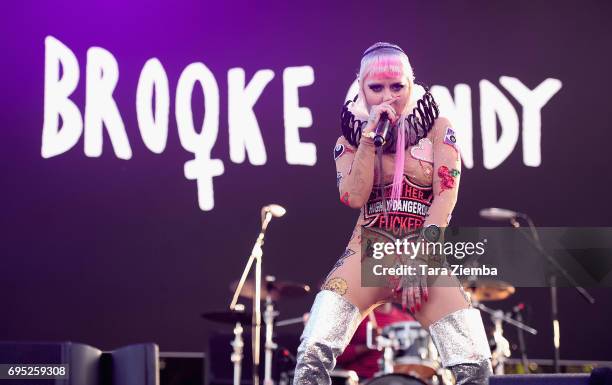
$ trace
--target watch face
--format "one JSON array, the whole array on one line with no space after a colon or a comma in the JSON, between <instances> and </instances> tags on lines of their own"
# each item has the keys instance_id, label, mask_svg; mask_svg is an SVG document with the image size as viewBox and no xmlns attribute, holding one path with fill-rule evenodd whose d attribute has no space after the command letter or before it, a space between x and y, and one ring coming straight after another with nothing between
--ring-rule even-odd
<instances>
[{"instance_id":1,"label":"watch face","mask_svg":"<svg viewBox=\"0 0 612 385\"><path fill-rule=\"evenodd\" d=\"M429 225L424 229L423 236L427 241L432 242L436 242L439 240L440 236L440 232L441 232L439 227L435 225Z\"/></svg>"}]
</instances>

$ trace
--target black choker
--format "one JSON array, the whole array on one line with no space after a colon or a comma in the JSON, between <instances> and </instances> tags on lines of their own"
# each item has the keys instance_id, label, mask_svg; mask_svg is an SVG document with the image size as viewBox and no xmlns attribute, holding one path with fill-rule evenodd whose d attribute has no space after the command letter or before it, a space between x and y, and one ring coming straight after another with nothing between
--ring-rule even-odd
<instances>
[{"instance_id":1,"label":"black choker","mask_svg":"<svg viewBox=\"0 0 612 385\"><path fill-rule=\"evenodd\" d=\"M418 100L416 105L411 114L406 117L406 121L408 125L407 132L406 148L413 145L417 144L419 140L427 136L433 125L435 120L439 115L439 108L432 95L427 87L422 87L426 90L424 96ZM353 113L349 111L348 106L351 102L355 102L358 96L355 96L352 101L350 100L345 103L342 109L341 116L341 127L343 135L352 146L357 147L361 137L361 132L367 122L356 119ZM395 146L396 130L392 130L391 137L385 144L383 149L385 153L395 153Z\"/></svg>"}]
</instances>

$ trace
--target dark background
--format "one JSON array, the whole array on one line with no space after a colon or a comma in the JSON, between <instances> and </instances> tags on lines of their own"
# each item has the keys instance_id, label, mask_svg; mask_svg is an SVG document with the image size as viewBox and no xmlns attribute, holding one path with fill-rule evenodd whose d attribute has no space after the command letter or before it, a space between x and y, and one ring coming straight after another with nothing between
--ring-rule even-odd
<instances>
[{"instance_id":1,"label":"dark background","mask_svg":"<svg viewBox=\"0 0 612 385\"><path fill-rule=\"evenodd\" d=\"M230 301L229 282L238 278L257 234L260 206L272 202L284 205L288 215L271 223L264 248L264 272L282 279L317 284L343 250L358 214L339 203L331 150L339 133L339 111L365 48L377 41L394 41L407 51L419 82L453 88L459 82L472 89L474 168L463 170L459 201L453 216L453 225L489 225L478 217L479 208L497 206L529 213L540 226L610 226L610 126L609 101L611 57L609 52L611 3L604 1L502 1L382 2L289 3L211 2L25 2L9 5L1 17L2 63L0 166L3 175L0 256L0 340L73 340L108 349L135 342L155 341L162 351L202 351L210 331L222 329L200 319L200 312L226 308ZM86 49L99 45L112 53L118 62L120 76L114 92L134 154L130 160L117 159L106 134L102 156L91 159L84 154L82 138L74 148L49 160L41 157L44 85L44 38L50 34L73 50L80 64L80 82L72 98L84 113ZM499 83L499 76L516 76L531 90L547 78L561 79L563 87L542 109L542 163L538 168L523 165L520 140L511 155L496 169L483 168L478 83L485 78L497 86L513 104L521 120L521 106ZM210 68L219 84L221 105L219 133L212 155L226 165L224 175L214 178L215 208L207 213L198 208L196 182L184 178L183 164L194 157L179 142L174 114L175 89L181 72L188 64L200 61ZM229 157L227 122L227 70L237 67L245 68L247 83L258 69L273 69L275 75L254 107L269 157L265 165L233 164ZM609 326L612 321L610 289L592 290L599 303L590 307L572 288L560 291L561 358L612 360ZM144 146L137 125L135 107L136 86L142 66L149 58L158 57L167 72L170 86L170 120L168 142L163 154L154 154ZM300 129L301 141L317 144L316 166L288 166L284 149L282 71L289 66L313 66L315 84L300 89L300 105L312 110L313 126ZM531 357L550 358L551 344L548 289L544 288L519 288L516 295L496 305L507 309L521 301L528 303L527 322L541 331L537 337L526 337ZM281 319L297 316L309 309L313 297L280 303ZM193 97L195 126L201 123L203 94L196 88ZM299 326L283 331L300 333Z\"/></svg>"}]
</instances>

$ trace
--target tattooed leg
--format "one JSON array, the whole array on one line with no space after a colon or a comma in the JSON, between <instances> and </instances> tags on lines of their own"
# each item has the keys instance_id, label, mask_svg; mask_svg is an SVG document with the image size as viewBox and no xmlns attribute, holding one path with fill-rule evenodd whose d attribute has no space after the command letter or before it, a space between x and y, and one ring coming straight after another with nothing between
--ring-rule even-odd
<instances>
[{"instance_id":1,"label":"tattooed leg","mask_svg":"<svg viewBox=\"0 0 612 385\"><path fill-rule=\"evenodd\" d=\"M329 287L319 292L316 297L310 311L310 315L300 339L300 345L297 351L297 357L293 385L308 385L331 384L330 372L334 369L336 362L336 357L340 355L346 347L362 319L359 309L343 297L342 293L346 292L346 282L339 277L328 281Z\"/></svg>"},{"instance_id":2,"label":"tattooed leg","mask_svg":"<svg viewBox=\"0 0 612 385\"><path fill-rule=\"evenodd\" d=\"M329 290L336 293L340 295L345 295L348 289L348 284L346 280L340 277L335 277L331 279L330 279L323 285L321 289L324 290Z\"/></svg>"},{"instance_id":3,"label":"tattooed leg","mask_svg":"<svg viewBox=\"0 0 612 385\"><path fill-rule=\"evenodd\" d=\"M347 269L347 265L351 264L351 260L359 260L357 253L348 246L316 297L310 312L309 318L301 337L301 341L297 353L297 361L293 385L300 385L331 384L330 373L336 363L336 357L340 355L350 340L363 317L362 311L349 297L350 292L359 291L358 284L359 275L353 274L359 270Z\"/></svg>"},{"instance_id":4,"label":"tattooed leg","mask_svg":"<svg viewBox=\"0 0 612 385\"><path fill-rule=\"evenodd\" d=\"M328 275L321 289L332 291L342 296L351 303L358 307L363 316L370 310L380 304L388 301L391 297L391 289L384 287L361 287L361 248L359 242L355 242L356 236Z\"/></svg>"},{"instance_id":5,"label":"tattooed leg","mask_svg":"<svg viewBox=\"0 0 612 385\"><path fill-rule=\"evenodd\" d=\"M351 236L349 240L349 242L353 240L356 236L358 232L358 228L356 227L351 234ZM360 237L360 235L358 239L359 241Z\"/></svg>"},{"instance_id":6,"label":"tattooed leg","mask_svg":"<svg viewBox=\"0 0 612 385\"><path fill-rule=\"evenodd\" d=\"M325 281L341 266L342 266L346 258L350 257L352 255L356 253L351 248L347 247L343 253L335 264L330 272L327 276L325 280Z\"/></svg>"}]
</instances>

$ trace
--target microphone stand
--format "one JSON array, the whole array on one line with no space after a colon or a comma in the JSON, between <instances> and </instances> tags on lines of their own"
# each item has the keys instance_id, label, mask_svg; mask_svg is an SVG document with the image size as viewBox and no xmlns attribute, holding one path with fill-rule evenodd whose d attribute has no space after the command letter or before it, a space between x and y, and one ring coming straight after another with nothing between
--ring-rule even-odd
<instances>
[{"instance_id":1,"label":"microphone stand","mask_svg":"<svg viewBox=\"0 0 612 385\"><path fill-rule=\"evenodd\" d=\"M527 214L517 213L519 217L525 219L531 231L531 238L527 236L524 232L520 232L536 249L549 263L554 269L551 271L549 279L551 302L551 315L553 327L553 343L554 351L553 362L555 373L560 373L560 325L558 317L557 277L555 270L572 285L585 300L591 304L595 304L595 299L581 286L575 280L544 248L538 235L537 230L532 220ZM519 227L518 222L515 220L511 221L513 227Z\"/></svg>"},{"instance_id":2,"label":"microphone stand","mask_svg":"<svg viewBox=\"0 0 612 385\"><path fill-rule=\"evenodd\" d=\"M255 261L255 294L253 301L252 344L253 360L253 385L259 385L260 342L261 318L261 310L260 306L261 296L261 268L263 252L262 247L266 230L269 223L273 215L269 210L265 210L265 215L262 215L262 224L261 229L236 289L230 306L230 310L234 310L238 300L239 295L242 289L254 261Z\"/></svg>"},{"instance_id":3,"label":"microphone stand","mask_svg":"<svg viewBox=\"0 0 612 385\"><path fill-rule=\"evenodd\" d=\"M525 372L529 374L530 370L526 350L526 345L523 331L520 327L517 332L518 332L519 347L521 355L521 359ZM520 309L515 312L517 321L523 323L522 313Z\"/></svg>"}]
</instances>

